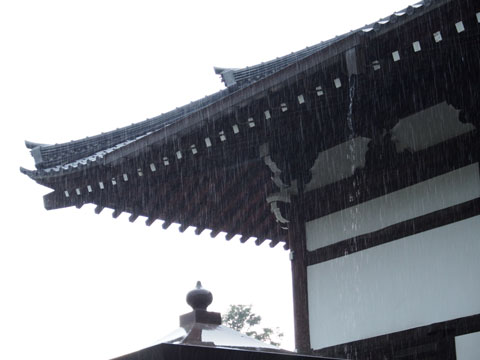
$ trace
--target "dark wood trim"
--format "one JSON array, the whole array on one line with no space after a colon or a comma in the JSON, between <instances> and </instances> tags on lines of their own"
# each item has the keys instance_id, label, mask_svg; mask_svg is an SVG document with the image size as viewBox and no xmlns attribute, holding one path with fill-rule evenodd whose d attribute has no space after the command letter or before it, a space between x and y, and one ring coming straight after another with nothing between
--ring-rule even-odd
<instances>
[{"instance_id":1,"label":"dark wood trim","mask_svg":"<svg viewBox=\"0 0 480 360\"><path fill-rule=\"evenodd\" d=\"M294 319L295 339L295 343L297 351L304 354L311 353L309 314L308 309L308 289L307 285L306 244L305 224L301 195L297 198L292 199L290 215L290 219L288 235L288 241L291 252L291 262L293 290Z\"/></svg>"},{"instance_id":2,"label":"dark wood trim","mask_svg":"<svg viewBox=\"0 0 480 360\"><path fill-rule=\"evenodd\" d=\"M308 196L305 196L306 222L332 213L416 184L472 164L479 161L480 144L477 130L474 131L454 138L412 154L406 151L396 155L396 159L389 159L389 163L377 170L372 166L357 170L353 176L308 192ZM367 156L374 149L370 148Z\"/></svg>"},{"instance_id":3,"label":"dark wood trim","mask_svg":"<svg viewBox=\"0 0 480 360\"><path fill-rule=\"evenodd\" d=\"M322 359L327 360L334 360L336 359L321 357L322 358L296 354L282 350L271 350L259 351L255 348L246 347L242 348L216 347L213 343L209 344L204 342L197 344L194 342L190 344L177 344L163 343L156 345L128 354L116 358L111 360L150 360L154 359L183 360L207 360L218 359L241 360L316 360Z\"/></svg>"},{"instance_id":4,"label":"dark wood trim","mask_svg":"<svg viewBox=\"0 0 480 360\"><path fill-rule=\"evenodd\" d=\"M432 229L443 226L475 216L480 214L480 197L472 200L440 210L384 228L374 232L344 240L334 244L312 251L307 251L307 266L313 265L360 251Z\"/></svg>"},{"instance_id":5,"label":"dark wood trim","mask_svg":"<svg viewBox=\"0 0 480 360\"><path fill-rule=\"evenodd\" d=\"M456 359L455 337L480 331L480 314L469 316L432 324L424 326L365 339L343 344L333 346L313 351L314 354L322 356L345 357L349 359L376 360L393 359L414 360L452 360Z\"/></svg>"},{"instance_id":6,"label":"dark wood trim","mask_svg":"<svg viewBox=\"0 0 480 360\"><path fill-rule=\"evenodd\" d=\"M294 63L279 71L273 75L262 79L225 97L214 103L186 116L182 119L152 134L121 148L104 158L104 164L114 164L122 160L122 158L137 153L147 146L154 144L161 144L165 143L167 139L176 139L187 133L199 128L205 123L205 119L212 119L230 115L235 111L231 110L244 106L248 106L248 102L252 99L262 97L265 95L267 89L275 88L286 82L299 79L301 77L306 76L306 73L314 71L320 66L325 66L336 63L342 60L341 55L347 50L353 47L358 46L364 42L364 38L361 33L354 33L311 55L306 58Z\"/></svg>"}]
</instances>

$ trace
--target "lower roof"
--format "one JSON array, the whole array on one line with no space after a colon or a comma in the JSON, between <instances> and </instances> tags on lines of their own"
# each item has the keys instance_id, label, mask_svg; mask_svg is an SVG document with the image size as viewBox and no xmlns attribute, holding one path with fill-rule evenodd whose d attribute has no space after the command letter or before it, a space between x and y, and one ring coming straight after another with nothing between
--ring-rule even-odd
<instances>
[{"instance_id":1,"label":"lower roof","mask_svg":"<svg viewBox=\"0 0 480 360\"><path fill-rule=\"evenodd\" d=\"M170 344L161 344L119 357L111 360L202 360L214 360L218 359L241 360L296 360L327 359L334 360L331 358L294 354L277 353L271 352L247 350L229 349L228 348Z\"/></svg>"}]
</instances>

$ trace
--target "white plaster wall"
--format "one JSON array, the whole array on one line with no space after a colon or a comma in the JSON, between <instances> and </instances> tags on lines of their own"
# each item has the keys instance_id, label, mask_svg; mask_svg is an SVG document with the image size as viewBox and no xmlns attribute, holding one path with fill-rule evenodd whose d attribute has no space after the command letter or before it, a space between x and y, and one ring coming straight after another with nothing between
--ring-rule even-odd
<instances>
[{"instance_id":1,"label":"white plaster wall","mask_svg":"<svg viewBox=\"0 0 480 360\"><path fill-rule=\"evenodd\" d=\"M321 348L457 318L480 313L480 216L471 218L335 259L307 267L307 274L311 343L313 350Z\"/></svg>"},{"instance_id":2,"label":"white plaster wall","mask_svg":"<svg viewBox=\"0 0 480 360\"><path fill-rule=\"evenodd\" d=\"M475 333L469 334L455 337L456 354L457 360L480 360L480 331Z\"/></svg>"},{"instance_id":3,"label":"white plaster wall","mask_svg":"<svg viewBox=\"0 0 480 360\"><path fill-rule=\"evenodd\" d=\"M357 137L319 153L311 169L312 177L310 181L305 187L305 191L310 191L336 182L353 175L356 169L365 167L365 155L368 150L368 145L371 139L363 137Z\"/></svg>"},{"instance_id":4,"label":"white plaster wall","mask_svg":"<svg viewBox=\"0 0 480 360\"><path fill-rule=\"evenodd\" d=\"M461 112L445 102L443 102L402 119L395 125L391 131L392 139L396 146L397 152L401 152L407 149L411 151L418 151L471 131L475 130L475 126L471 124L467 124L460 122L458 114Z\"/></svg>"},{"instance_id":5,"label":"white plaster wall","mask_svg":"<svg viewBox=\"0 0 480 360\"><path fill-rule=\"evenodd\" d=\"M394 224L471 200L480 196L480 179L478 163L470 165L414 185L365 202L311 221L306 223L307 250L311 251L346 239L376 231Z\"/></svg>"}]
</instances>

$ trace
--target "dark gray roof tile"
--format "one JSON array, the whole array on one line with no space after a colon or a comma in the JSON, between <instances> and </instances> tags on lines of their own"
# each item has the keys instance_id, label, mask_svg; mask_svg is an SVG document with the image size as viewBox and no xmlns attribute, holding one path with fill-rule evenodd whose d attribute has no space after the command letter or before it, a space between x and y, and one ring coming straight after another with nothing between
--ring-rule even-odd
<instances>
[{"instance_id":1,"label":"dark gray roof tile","mask_svg":"<svg viewBox=\"0 0 480 360\"><path fill-rule=\"evenodd\" d=\"M230 90L225 89L179 108L156 117L122 128L98 135L75 141L53 145L42 145L26 141L28 147L40 153L42 157L35 157L37 169L44 169L60 165L64 165L75 162L77 160L91 156L99 151L112 148L129 140L134 140L143 135L156 131L176 122L187 115L197 111L229 95Z\"/></svg>"},{"instance_id":2,"label":"dark gray roof tile","mask_svg":"<svg viewBox=\"0 0 480 360\"><path fill-rule=\"evenodd\" d=\"M395 13L372 24L304 49L273 60L256 65L240 69L214 68L215 72L220 75L228 88L156 117L109 132L79 140L61 144L48 145L26 142L26 146L31 149L35 159L36 167L39 171L52 172L66 171L79 165L85 166L90 162L94 162L108 153L120 148L149 134L165 128L194 113L227 97L233 92L278 72L344 39L357 34L364 34L368 37L372 31L377 32L384 29L388 30L391 25L415 13L421 13L422 9L435 5L440 5L452 0L424 0ZM21 171L30 176L38 176L39 172L31 172L24 169Z\"/></svg>"},{"instance_id":3,"label":"dark gray roof tile","mask_svg":"<svg viewBox=\"0 0 480 360\"><path fill-rule=\"evenodd\" d=\"M215 68L215 73L222 75L222 80L228 88L230 86L244 87L250 84L285 68L347 37L357 33L367 33L373 30L380 31L390 24L395 24L399 18L405 15L413 15L419 8L428 7L435 1L431 0L424 0L410 6L403 10L398 11L387 17L381 19L374 23L365 26L361 28L320 43L296 52L260 64L239 69ZM443 3L450 0L437 0L436 3Z\"/></svg>"}]
</instances>

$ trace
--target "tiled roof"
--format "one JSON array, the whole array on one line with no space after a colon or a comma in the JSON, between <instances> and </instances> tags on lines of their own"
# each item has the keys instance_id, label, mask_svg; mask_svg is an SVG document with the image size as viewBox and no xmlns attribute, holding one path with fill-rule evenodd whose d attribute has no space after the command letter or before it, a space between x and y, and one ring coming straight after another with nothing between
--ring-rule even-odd
<instances>
[{"instance_id":1,"label":"tiled roof","mask_svg":"<svg viewBox=\"0 0 480 360\"><path fill-rule=\"evenodd\" d=\"M75 141L60 144L50 145L40 145L29 142L26 142L27 146L32 149L39 148L40 156L36 163L37 169L41 169L47 172L63 168L73 167L84 162L93 161L102 156L156 131L172 124L188 115L197 111L223 98L229 94L229 90L225 89L181 107L156 117L102 134Z\"/></svg>"},{"instance_id":2,"label":"tiled roof","mask_svg":"<svg viewBox=\"0 0 480 360\"><path fill-rule=\"evenodd\" d=\"M331 45L340 40L349 36L354 32L351 32L303 49L267 62L263 62L260 64L240 69L231 69L215 68L216 73L222 76L222 80L226 85L228 87L235 86L244 87L251 83L259 80L265 77L283 69L288 66L305 58Z\"/></svg>"},{"instance_id":3,"label":"tiled roof","mask_svg":"<svg viewBox=\"0 0 480 360\"><path fill-rule=\"evenodd\" d=\"M276 59L253 66L240 69L215 69L216 73L220 74L228 88L156 117L122 128L88 138L61 144L49 145L43 145L27 142L27 147L31 148L36 164L37 171L21 170L28 175L33 177L75 169L79 166L85 166L102 158L107 154L112 152L171 125L191 114L195 113L227 97L236 91L272 75L342 40L354 35L361 34L368 36L384 30L388 30L391 24L397 24L413 14L420 14L430 7L443 4L452 0L424 0L371 24L321 43Z\"/></svg>"},{"instance_id":4,"label":"tiled roof","mask_svg":"<svg viewBox=\"0 0 480 360\"><path fill-rule=\"evenodd\" d=\"M309 56L349 36L359 33L368 33L372 31L377 32L385 29L388 25L396 23L407 16L412 15L429 7L433 4L444 3L445 1L424 0L419 2L393 14L361 28L320 43L293 53L277 58L273 60L256 65L239 69L219 68L215 68L215 72L222 76L222 80L227 87L243 87L253 82L257 81Z\"/></svg>"}]
</instances>

